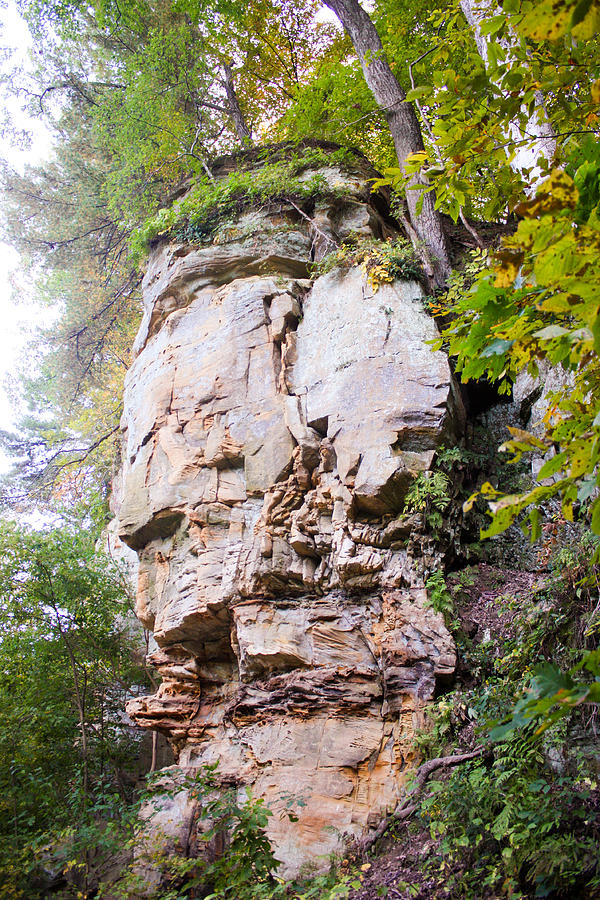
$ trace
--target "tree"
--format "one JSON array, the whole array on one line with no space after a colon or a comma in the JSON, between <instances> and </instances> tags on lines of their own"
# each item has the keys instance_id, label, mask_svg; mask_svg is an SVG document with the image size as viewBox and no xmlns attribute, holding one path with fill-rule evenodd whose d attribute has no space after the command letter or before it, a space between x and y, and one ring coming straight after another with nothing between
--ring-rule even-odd
<instances>
[{"instance_id":1,"label":"tree","mask_svg":"<svg viewBox=\"0 0 600 900\"><path fill-rule=\"evenodd\" d=\"M130 602L123 577L117 567L94 547L96 534L89 524L75 521L38 533L7 521L0 527L0 697L4 714L0 726L0 832L3 836L0 857L0 885L18 884L35 861L32 855L35 841L48 842L75 823L84 830L98 814L97 802L106 792L125 791L123 773L136 750L120 722L125 696L145 688L146 676L131 647Z\"/></svg>"},{"instance_id":2,"label":"tree","mask_svg":"<svg viewBox=\"0 0 600 900\"><path fill-rule=\"evenodd\" d=\"M423 181L420 175L406 170L406 162L409 157L424 150L420 126L413 105L406 102L406 95L394 75L385 56L379 35L369 16L362 8L357 0L323 0L338 17L349 34L359 58L365 79L379 107L383 110L391 132L400 166L407 178L407 202L409 213L409 234L424 244L428 259L429 274L434 284L439 287L445 284L451 268L449 245L440 216L435 207L435 198L431 192L425 193L419 189Z\"/></svg>"},{"instance_id":3,"label":"tree","mask_svg":"<svg viewBox=\"0 0 600 900\"><path fill-rule=\"evenodd\" d=\"M576 514L588 516L593 531L600 534L600 467L600 321L597 294L600 223L600 160L597 143L600 96L600 67L595 26L599 12L594 3L582 8L566 1L559 4L505 4L505 14L480 21L493 63L477 74L486 106L482 119L472 100L472 83L456 77L435 94L436 110L455 120L450 127L435 125L448 167L436 173L437 186L456 193L456 178L461 177L461 200L481 189L472 175L475 155L492 154L501 174L487 201L496 210L509 199L518 220L516 230L487 261L471 289L454 290L447 311L452 319L444 334L463 380L487 377L507 394L519 373L526 370L535 376L553 366L563 370L563 383L548 398L549 410L533 434L515 428L503 447L518 459L525 452L545 457L534 486L520 494L505 496L489 483L481 491L490 502L493 519L484 536L499 534L528 511L531 539L540 536L543 505L553 497L560 498L563 517L571 522ZM534 133L519 137L538 108L540 95L551 117L556 140L555 158L516 172L509 166L522 142L544 144L547 136ZM464 125L464 109L478 126L494 115L489 132ZM505 33L511 34L511 67L503 64ZM539 182L541 165L546 177ZM509 129L517 121L519 132Z\"/></svg>"},{"instance_id":4,"label":"tree","mask_svg":"<svg viewBox=\"0 0 600 900\"><path fill-rule=\"evenodd\" d=\"M518 36L499 9L491 0L475 3L471 0L461 0L460 6L472 30L479 54L487 68L498 69L498 57L497 48L501 47L503 51L503 66L508 68L527 61L523 57ZM507 147L511 166L518 171L525 169L532 170L537 169L542 158L546 164L551 160L556 150L556 141L551 123L548 118L542 93L538 90L534 96L534 102L522 110L523 114L519 118L525 122L514 120L509 122L507 135L511 140L512 146ZM492 32L490 28L494 19L500 24L498 28L494 23ZM494 34L494 39L490 39L490 34Z\"/></svg>"},{"instance_id":5,"label":"tree","mask_svg":"<svg viewBox=\"0 0 600 900\"><path fill-rule=\"evenodd\" d=\"M21 251L42 299L62 306L57 323L41 333L35 349L41 361L37 377L25 379L25 400L30 412L16 435L2 436L7 452L21 460L20 471L4 488L5 502L24 502L28 494L46 502L55 489L79 494L90 478L108 483L118 439L123 374L129 366L133 334L139 321L141 272L130 246L138 230L187 180L210 174L208 159L247 142L253 129L266 128L290 100L332 28L314 24L317 3L262 0L248 7L224 3L165 3L142 0L124 6L108 2L61 4L48 1L25 4L38 52L38 69L32 74L15 76L12 84L31 112L43 118L56 135L54 159L20 173L4 170L4 236Z\"/></svg>"}]
</instances>

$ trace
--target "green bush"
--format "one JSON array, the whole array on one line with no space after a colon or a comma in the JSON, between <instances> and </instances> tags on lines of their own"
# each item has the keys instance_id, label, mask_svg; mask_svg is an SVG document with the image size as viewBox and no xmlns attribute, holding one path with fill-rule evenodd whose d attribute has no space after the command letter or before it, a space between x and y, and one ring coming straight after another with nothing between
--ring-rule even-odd
<instances>
[{"instance_id":1,"label":"green bush","mask_svg":"<svg viewBox=\"0 0 600 900\"><path fill-rule=\"evenodd\" d=\"M454 613L454 603L453 598L447 587L442 570L437 570L430 575L425 584L428 594L428 604L435 612L442 613L446 619Z\"/></svg>"},{"instance_id":2,"label":"green bush","mask_svg":"<svg viewBox=\"0 0 600 900\"><path fill-rule=\"evenodd\" d=\"M450 503L450 480L446 474L439 470L420 472L411 485L406 495L404 506L404 513L411 513L417 512L424 513L426 523L431 530L436 531L441 528L443 521L442 515L447 509Z\"/></svg>"},{"instance_id":3,"label":"green bush","mask_svg":"<svg viewBox=\"0 0 600 900\"><path fill-rule=\"evenodd\" d=\"M329 253L313 266L313 277L324 275L336 268L347 270L355 266L361 266L375 292L381 284L390 283L398 279L419 281L424 277L417 254L408 240L400 237L384 242L371 238L351 239Z\"/></svg>"},{"instance_id":4,"label":"green bush","mask_svg":"<svg viewBox=\"0 0 600 900\"><path fill-rule=\"evenodd\" d=\"M420 818L438 843L437 850L428 865L428 874L449 893L439 895L457 898L505 897L592 897L600 885L600 871L597 854L600 831L594 815L598 799L597 784L582 776L557 776L544 767L541 744L519 735L495 747L492 763L477 760L455 770L447 781L430 783L428 796L421 802Z\"/></svg>"}]
</instances>

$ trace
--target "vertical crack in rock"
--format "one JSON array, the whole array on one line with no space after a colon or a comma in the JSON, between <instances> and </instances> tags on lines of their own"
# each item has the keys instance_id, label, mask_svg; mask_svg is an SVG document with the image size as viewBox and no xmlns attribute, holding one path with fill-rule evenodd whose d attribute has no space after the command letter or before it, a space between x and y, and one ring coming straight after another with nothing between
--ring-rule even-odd
<instances>
[{"instance_id":1,"label":"vertical crack in rock","mask_svg":"<svg viewBox=\"0 0 600 900\"><path fill-rule=\"evenodd\" d=\"M287 874L342 847L343 835L361 836L395 805L414 754L411 741L438 680L452 675L456 652L442 618L428 606L421 573L436 560L420 515L403 514L404 497L414 477L432 466L436 448L461 430L461 413L446 356L428 346L437 329L424 309L420 284L403 280L368 291L361 269L336 269L310 283L305 279L315 237L307 221L292 220L280 229L265 210L254 214L254 240L195 247L165 242L153 250L144 283L145 318L136 343L137 355L126 380L123 426L124 462L115 496L119 536L139 554L138 614L158 644L151 660L163 679L155 695L131 700L128 710L136 722L167 734L182 765L192 767L218 760L221 774L248 785L278 813L286 793L303 800L296 823L274 814L269 833ZM338 192L334 203L322 203L313 214L323 235L387 235L391 230L373 204L363 162L354 172L332 164L320 173Z\"/></svg>"}]
</instances>

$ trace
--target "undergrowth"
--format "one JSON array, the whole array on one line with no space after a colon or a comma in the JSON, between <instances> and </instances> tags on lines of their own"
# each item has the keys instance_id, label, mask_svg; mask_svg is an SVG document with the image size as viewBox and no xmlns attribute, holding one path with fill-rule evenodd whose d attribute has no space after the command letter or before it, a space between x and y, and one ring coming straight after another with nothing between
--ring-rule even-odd
<instances>
[{"instance_id":1,"label":"undergrowth","mask_svg":"<svg viewBox=\"0 0 600 900\"><path fill-rule=\"evenodd\" d=\"M434 879L439 897L466 898L499 897L592 897L600 887L597 852L600 831L598 827L599 792L596 780L579 773L556 774L546 766L543 744L526 733L497 744L489 760L468 763L452 773L448 780L430 783L428 796L420 803L419 818L437 844L427 863L424 874Z\"/></svg>"},{"instance_id":2,"label":"undergrowth","mask_svg":"<svg viewBox=\"0 0 600 900\"><path fill-rule=\"evenodd\" d=\"M193 187L179 200L172 203L147 220L132 236L131 247L134 258L139 262L146 254L153 241L161 236L189 243L201 243L210 240L219 226L250 207L268 207L278 202L292 207L290 201L302 207L320 198L337 196L336 192L318 172L319 167L335 165L352 166L351 158L344 149L331 153L318 148L305 148L302 152L292 153L286 158L275 158L271 161L266 157L258 168L237 169L222 177L201 176L196 179ZM313 169L317 170L309 178L305 175Z\"/></svg>"},{"instance_id":3,"label":"undergrowth","mask_svg":"<svg viewBox=\"0 0 600 900\"><path fill-rule=\"evenodd\" d=\"M547 563L548 572L526 589L502 591L501 582L494 588L488 572L486 599L477 599L477 566L444 579L435 572L428 584L431 599L450 619L463 665L459 685L430 706L430 726L418 735L418 744L425 757L432 758L471 748L475 743L487 749L480 758L464 763L439 780L431 781L419 805L416 829L425 829L435 844L421 867L421 878L412 882L406 896L476 900L480 898L600 898L600 791L594 761L598 725L595 706L568 708L560 720L542 711L528 721L514 721L515 704L530 691L537 677L557 678L597 646L597 574L586 534L577 541L556 550ZM475 638L468 637L460 614L461 606L482 620Z\"/></svg>"},{"instance_id":4,"label":"undergrowth","mask_svg":"<svg viewBox=\"0 0 600 900\"><path fill-rule=\"evenodd\" d=\"M415 250L407 239L400 237L383 242L373 238L356 238L343 243L337 248L324 256L322 260L313 266L313 277L326 274L336 268L347 270L356 266L361 266L374 292L383 284L391 283L398 279L420 281L424 276Z\"/></svg>"}]
</instances>

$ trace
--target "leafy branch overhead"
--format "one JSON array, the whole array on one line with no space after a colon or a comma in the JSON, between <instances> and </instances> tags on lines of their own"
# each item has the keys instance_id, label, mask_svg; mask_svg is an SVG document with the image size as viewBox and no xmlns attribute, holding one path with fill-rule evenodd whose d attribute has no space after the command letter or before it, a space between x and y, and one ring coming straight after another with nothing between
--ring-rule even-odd
<instances>
[{"instance_id":1,"label":"leafy branch overhead","mask_svg":"<svg viewBox=\"0 0 600 900\"><path fill-rule=\"evenodd\" d=\"M469 19L477 25L477 52L473 51L468 30L459 27L462 11L432 15L429 21L455 42L442 41L427 58L427 66L434 66L433 78L409 91L408 98L414 100L430 122L428 147L407 159L407 172L421 172L436 193L438 206L457 219L465 213L493 218L507 207L517 227L487 259L481 256L473 271L474 283L459 279L431 305L447 325L435 347L448 347L463 381L488 379L507 395L522 372L544 380L551 369L564 371L557 388L545 394L546 413L531 433L514 431L501 447L518 461L524 453L543 458L534 486L521 494L507 496L489 483L479 491L489 501L493 520L482 536L499 535L527 510L532 540L540 536L541 506L557 495L568 521L581 509L590 517L592 530L600 532L599 472L600 404L599 358L600 310L597 291L600 230L600 159L597 140L600 99L600 69L596 31L597 3L514 3L507 0L500 10L483 3ZM406 186L406 173L392 167L376 185ZM453 55L448 46L468 52L471 66L446 68ZM543 117L550 124L543 132L538 126ZM553 153L547 152L550 133Z\"/></svg>"},{"instance_id":2,"label":"leafy branch overhead","mask_svg":"<svg viewBox=\"0 0 600 900\"><path fill-rule=\"evenodd\" d=\"M518 496L500 496L490 487L484 490L492 500L493 521L485 536L497 534L505 529L529 506L532 539L540 536L540 505L552 496L560 495L564 517L572 521L575 503L589 509L592 530L600 533L600 504L596 491L599 482L598 465L600 458L600 313L597 296L597 280L599 276L600 223L599 212L600 161L596 144L586 139L562 168L554 170L541 184L534 198L523 201L517 209L522 218L514 234L504 240L502 249L492 256L490 267L481 273L472 289L452 305L453 321L443 333L464 380L488 376L507 392L520 372L527 371L535 376L552 366L564 369L563 384L547 395L548 408L536 434L514 429L503 447L517 462L525 452L544 458L533 488Z\"/></svg>"}]
</instances>

